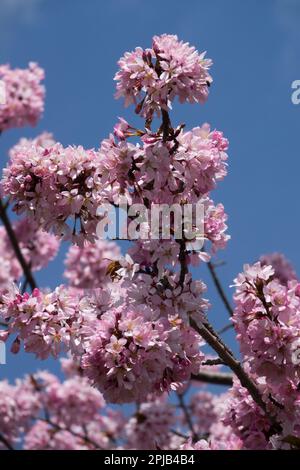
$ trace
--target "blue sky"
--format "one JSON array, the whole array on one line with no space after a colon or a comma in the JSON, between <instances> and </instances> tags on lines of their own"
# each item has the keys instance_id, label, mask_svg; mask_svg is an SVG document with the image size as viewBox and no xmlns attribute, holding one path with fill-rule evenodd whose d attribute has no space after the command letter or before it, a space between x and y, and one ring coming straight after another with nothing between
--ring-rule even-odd
<instances>
[{"instance_id":1,"label":"blue sky","mask_svg":"<svg viewBox=\"0 0 300 470\"><path fill-rule=\"evenodd\" d=\"M121 0L0 0L0 62L24 68L31 59L37 61L46 71L47 96L45 114L37 128L13 130L4 133L0 140L3 166L6 162L8 149L22 136L34 136L44 130L52 131L56 139L64 144L81 144L87 147L97 147L102 139L107 136L119 116L123 116L132 122L140 121L133 114L133 108L123 109L121 101L115 101L113 76L117 68L116 62L122 54L138 45L145 47L150 46L153 34L172 33L196 46L200 51L205 50L214 63L212 70L214 81L208 102L204 106L194 105L174 106L173 123L186 122L188 128L207 122L224 133L229 139L229 174L213 195L215 201L223 203L229 216L229 232L232 238L227 249L219 254L218 258L227 262L217 270L230 296L229 286L245 262L253 262L264 252L283 251L300 273L299 233L300 167L299 143L300 107L291 103L291 83L300 77L299 55L300 51L300 0L247 0L204 0L171 1ZM0 366L0 376L12 379L26 372L46 367L54 371L60 370L58 364L52 360L41 363L29 355L21 354L15 357L8 353L7 366ZM206 268L202 266L195 274L208 282L208 297L212 304L210 319L218 328L227 323L227 315L209 279ZM63 246L61 254L38 278L40 285L54 287L62 282ZM234 347L233 335L229 332L223 337Z\"/></svg>"}]
</instances>

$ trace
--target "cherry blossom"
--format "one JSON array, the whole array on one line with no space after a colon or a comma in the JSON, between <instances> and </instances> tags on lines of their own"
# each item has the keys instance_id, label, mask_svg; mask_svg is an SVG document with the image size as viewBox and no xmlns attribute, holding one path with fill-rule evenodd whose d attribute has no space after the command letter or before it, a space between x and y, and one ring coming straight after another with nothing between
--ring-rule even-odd
<instances>
[{"instance_id":1,"label":"cherry blossom","mask_svg":"<svg viewBox=\"0 0 300 470\"><path fill-rule=\"evenodd\" d=\"M35 62L30 62L27 69L13 69L8 65L0 65L0 79L4 82L5 92L5 103L0 106L0 133L5 130L15 127L22 127L26 125L36 125L44 109L45 89L41 82L44 78L44 71Z\"/></svg>"}]
</instances>

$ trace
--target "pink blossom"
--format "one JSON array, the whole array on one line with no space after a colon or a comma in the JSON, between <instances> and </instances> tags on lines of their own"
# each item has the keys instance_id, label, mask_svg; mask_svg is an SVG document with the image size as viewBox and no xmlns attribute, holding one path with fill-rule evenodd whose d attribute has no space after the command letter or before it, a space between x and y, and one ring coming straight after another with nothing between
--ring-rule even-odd
<instances>
[{"instance_id":1,"label":"pink blossom","mask_svg":"<svg viewBox=\"0 0 300 470\"><path fill-rule=\"evenodd\" d=\"M99 220L96 213L101 200L99 193L100 188L96 173L100 160L98 153L93 150L85 150L81 147L68 147L64 149L61 144L53 144L48 141L49 147L45 148L46 139L30 141L24 141L11 151L11 160L7 168L3 172L2 188L5 194L9 196L15 203L14 210L18 213L25 213L29 216L33 217L40 227L48 231L52 230L57 236L80 243L86 238L91 240L95 238L96 225ZM69 219L73 219L73 231L68 224Z\"/></svg>"},{"instance_id":2,"label":"pink blossom","mask_svg":"<svg viewBox=\"0 0 300 470\"><path fill-rule=\"evenodd\" d=\"M124 97L126 106L141 100L137 107L136 111L146 117L151 117L154 112L159 113L160 108L166 109L171 107L171 103L177 95L181 103L186 101L190 103L198 102L202 103L206 101L208 94L208 88L212 80L208 72L212 63L210 59L205 59L205 53L200 54L188 44L178 40L176 35L164 34L153 38L152 48L144 50L138 46L133 52L127 53L117 62L120 68L115 77L117 84L116 98Z\"/></svg>"},{"instance_id":3,"label":"pink blossom","mask_svg":"<svg viewBox=\"0 0 300 470\"><path fill-rule=\"evenodd\" d=\"M0 79L4 82L5 90L5 103L0 106L0 133L3 131L13 127L22 127L28 125L32 126L36 125L44 109L45 89L41 82L44 78L44 71L35 62L30 62L27 69L11 69L9 65L4 65L0 66Z\"/></svg>"},{"instance_id":4,"label":"pink blossom","mask_svg":"<svg viewBox=\"0 0 300 470\"><path fill-rule=\"evenodd\" d=\"M127 402L145 399L149 393L160 394L166 390L176 387L177 383L187 380L192 371L196 372L200 365L202 354L199 350L200 339L192 329L181 325L180 329L175 327L166 320L156 318L148 307L130 308L124 306L111 310L101 316L98 328L85 344L86 351L83 356L81 366L86 374L110 402Z\"/></svg>"}]
</instances>

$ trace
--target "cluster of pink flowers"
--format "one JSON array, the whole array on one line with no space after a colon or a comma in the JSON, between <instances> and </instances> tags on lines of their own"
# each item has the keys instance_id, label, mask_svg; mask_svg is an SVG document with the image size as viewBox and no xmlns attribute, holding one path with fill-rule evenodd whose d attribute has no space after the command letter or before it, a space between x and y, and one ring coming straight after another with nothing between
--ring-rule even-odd
<instances>
[{"instance_id":1,"label":"cluster of pink flowers","mask_svg":"<svg viewBox=\"0 0 300 470\"><path fill-rule=\"evenodd\" d=\"M233 387L228 395L229 401L228 399L227 407L224 418L224 424L230 426L234 434L239 437L242 443L243 449L248 450L263 450L272 449L273 447L269 440L272 434L270 430L271 427L269 419L257 404L253 400L246 389L242 387L238 381L235 381Z\"/></svg>"},{"instance_id":2,"label":"cluster of pink flowers","mask_svg":"<svg viewBox=\"0 0 300 470\"><path fill-rule=\"evenodd\" d=\"M80 349L80 338L79 333L81 325L84 321L83 316L79 308L79 297L77 293L63 286L56 288L54 292L44 293L35 288L31 296L28 293L20 294L17 288L13 287L0 298L0 314L3 319L8 324L8 328L1 332L1 340L7 340L10 335L16 333L17 335L12 345L12 352L17 353L20 348L21 341L23 340L25 351L34 353L38 358L45 359L50 355L57 357L62 349L68 349L75 350Z\"/></svg>"},{"instance_id":3,"label":"cluster of pink flowers","mask_svg":"<svg viewBox=\"0 0 300 470\"><path fill-rule=\"evenodd\" d=\"M14 385L10 385L7 381L0 381L0 435L8 442L12 445L18 442L21 433L27 431L32 419L38 415L40 408L40 404L37 396L32 391L32 389L27 382L18 380ZM6 448L2 440L0 438L0 450Z\"/></svg>"},{"instance_id":4,"label":"cluster of pink flowers","mask_svg":"<svg viewBox=\"0 0 300 470\"><path fill-rule=\"evenodd\" d=\"M111 262L120 258L120 251L119 247L116 243L100 240L96 240L95 243L86 243L81 247L74 245L70 247L66 256L65 263L66 268L64 274L70 286L83 289L92 289L101 287L111 280L108 275L108 268Z\"/></svg>"},{"instance_id":5,"label":"cluster of pink flowers","mask_svg":"<svg viewBox=\"0 0 300 470\"><path fill-rule=\"evenodd\" d=\"M180 283L180 275L171 273L166 270L159 276L143 273L137 274L131 279L124 278L123 285L125 285L129 303L135 306L142 305L148 305L157 316L182 319L187 323L190 316L197 322L205 319L205 313L209 306L208 301L201 296L206 290L205 284L199 280L192 280L191 274L187 274L183 287Z\"/></svg>"},{"instance_id":6,"label":"cluster of pink flowers","mask_svg":"<svg viewBox=\"0 0 300 470\"><path fill-rule=\"evenodd\" d=\"M227 172L226 166L228 142L219 131L211 131L207 123L201 127L195 128L188 132L180 131L177 137L176 150L171 142L164 143L158 135L152 137L147 134L142 137L143 143L142 148L139 144L134 145L122 139L117 143L112 135L107 139L103 140L99 153L102 161L102 166L99 170L102 176L101 181L105 187L104 191L110 201L118 204L121 196L125 196L129 202L142 202L146 199L153 203L179 203L185 200L191 203L195 203L215 187L217 181L223 179Z\"/></svg>"},{"instance_id":7,"label":"cluster of pink flowers","mask_svg":"<svg viewBox=\"0 0 300 470\"><path fill-rule=\"evenodd\" d=\"M137 413L129 419L125 427L125 434L127 445L130 449L145 450L169 449L171 438L171 429L176 421L174 407L165 401L167 399L158 399L156 400L141 404Z\"/></svg>"},{"instance_id":8,"label":"cluster of pink flowers","mask_svg":"<svg viewBox=\"0 0 300 470\"><path fill-rule=\"evenodd\" d=\"M22 127L26 125L35 125L40 117L44 109L44 102L45 90L41 82L44 78L44 71L36 63L30 62L27 69L11 69L9 65L4 65L0 66L0 79L4 84L5 97L4 104L0 104L0 133L5 130L14 127Z\"/></svg>"},{"instance_id":9,"label":"cluster of pink flowers","mask_svg":"<svg viewBox=\"0 0 300 470\"><path fill-rule=\"evenodd\" d=\"M176 96L181 103L186 102L192 103L205 102L208 96L208 88L212 81L209 71L212 61L205 58L205 53L200 54L188 44L178 40L176 35L153 36L152 48L143 50L140 46L132 52L128 52L117 62L120 68L115 77L117 84L116 98L124 97L126 106L132 103L137 103L136 112L147 118L151 118L154 112L159 114L160 108L165 109L171 108L172 102Z\"/></svg>"},{"instance_id":10,"label":"cluster of pink flowers","mask_svg":"<svg viewBox=\"0 0 300 470\"><path fill-rule=\"evenodd\" d=\"M292 435L296 436L300 435L298 423L300 396L299 387L300 377L300 285L297 280L293 279L282 284L276 276L276 273L272 266L263 265L259 262L251 266L245 264L243 273L239 275L235 281L236 291L234 297L236 304L233 320L244 357L250 371L259 383L267 405L272 408L272 412L282 424L283 430L283 436Z\"/></svg>"},{"instance_id":11,"label":"cluster of pink flowers","mask_svg":"<svg viewBox=\"0 0 300 470\"><path fill-rule=\"evenodd\" d=\"M112 410L105 410L105 403L101 393L92 387L84 377L76 374L62 382L55 376L45 371L31 376L29 380L31 384L32 394L40 405L40 413L35 416L35 420L30 428L26 430L24 441L24 448L28 450L82 450L110 448L115 439L119 438L124 421L122 414ZM29 382L27 378L22 382Z\"/></svg>"},{"instance_id":12,"label":"cluster of pink flowers","mask_svg":"<svg viewBox=\"0 0 300 470\"><path fill-rule=\"evenodd\" d=\"M58 425L68 428L78 425L83 427L93 421L99 410L105 406L105 402L100 392L94 388L90 386L86 378L76 375L68 379L61 383L56 376L52 376L47 374L44 381L38 382L38 386L42 387L41 402L51 415L51 421ZM39 374L37 377L43 379L43 374Z\"/></svg>"},{"instance_id":13,"label":"cluster of pink flowers","mask_svg":"<svg viewBox=\"0 0 300 470\"><path fill-rule=\"evenodd\" d=\"M97 178L96 169L99 164L99 154L93 150L85 150L81 147L70 147L65 148L59 143L53 144L47 133L45 137L31 141L23 139L11 153L9 166L3 171L2 190L15 204L14 210L18 213L25 213L30 216L43 228L48 231L52 230L57 236L72 240L79 243L85 238L94 240L98 219L96 213L99 202L99 195L100 183ZM70 226L70 219L73 219L73 226Z\"/></svg>"},{"instance_id":14,"label":"cluster of pink flowers","mask_svg":"<svg viewBox=\"0 0 300 470\"><path fill-rule=\"evenodd\" d=\"M82 357L81 365L85 373L110 402L123 403L135 401L140 402L146 400L149 393L159 394L172 389L176 389L180 383L189 379L192 373L198 373L203 355L198 348L202 342L198 334L192 329L176 318L172 321L162 318L157 318L149 308L144 306L128 307L122 305L103 314L93 334L86 342L85 346L86 350Z\"/></svg>"}]
</instances>

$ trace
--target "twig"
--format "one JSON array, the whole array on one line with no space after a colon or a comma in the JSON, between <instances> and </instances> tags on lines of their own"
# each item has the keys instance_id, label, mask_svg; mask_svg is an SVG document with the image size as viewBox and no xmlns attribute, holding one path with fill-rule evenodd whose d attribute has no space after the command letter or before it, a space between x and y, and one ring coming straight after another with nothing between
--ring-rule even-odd
<instances>
[{"instance_id":1,"label":"twig","mask_svg":"<svg viewBox=\"0 0 300 470\"><path fill-rule=\"evenodd\" d=\"M201 363L203 364L201 365L210 365L208 366L215 365L225 365L223 361L219 358L214 358L212 359L207 359Z\"/></svg>"},{"instance_id":2,"label":"twig","mask_svg":"<svg viewBox=\"0 0 300 470\"><path fill-rule=\"evenodd\" d=\"M231 323L226 325L217 332L218 334L222 334L229 330L230 329L231 329L235 326Z\"/></svg>"},{"instance_id":3,"label":"twig","mask_svg":"<svg viewBox=\"0 0 300 470\"><path fill-rule=\"evenodd\" d=\"M37 286L36 282L28 265L22 253L17 239L6 211L2 200L0 197L0 217L5 227L6 231L11 243L14 250L17 258L23 270L25 276L32 290L34 290Z\"/></svg>"},{"instance_id":4,"label":"twig","mask_svg":"<svg viewBox=\"0 0 300 470\"><path fill-rule=\"evenodd\" d=\"M233 310L227 298L223 288L220 282L215 270L215 266L210 262L208 262L207 265L217 290L224 304L224 305L228 312L231 317L233 314Z\"/></svg>"},{"instance_id":5,"label":"twig","mask_svg":"<svg viewBox=\"0 0 300 470\"><path fill-rule=\"evenodd\" d=\"M177 393L177 396L179 401L179 405L183 412L188 426L192 434L193 440L195 442L199 440L199 437L196 432L194 428L193 422L188 409L184 401L184 400L183 396L179 393Z\"/></svg>"},{"instance_id":6,"label":"twig","mask_svg":"<svg viewBox=\"0 0 300 470\"><path fill-rule=\"evenodd\" d=\"M203 372L200 371L197 375L192 375L192 380L199 381L206 383L214 384L217 385L232 386L233 382L233 374L229 373L221 372L211 372L207 371Z\"/></svg>"},{"instance_id":7,"label":"twig","mask_svg":"<svg viewBox=\"0 0 300 470\"><path fill-rule=\"evenodd\" d=\"M211 325L202 323L199 327L191 317L190 321L191 325L213 349L224 362L236 375L240 381L241 385L247 389L252 398L264 412L268 418L272 426L272 432L275 433L281 432L282 429L280 424L276 422L275 418L268 414L265 403L262 398L261 394L256 385L244 370L241 364L226 347L218 336L210 331L209 326Z\"/></svg>"}]
</instances>

